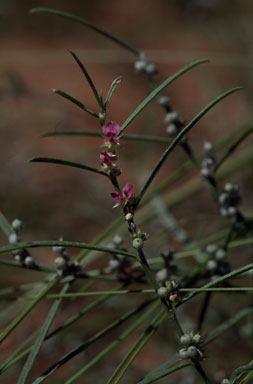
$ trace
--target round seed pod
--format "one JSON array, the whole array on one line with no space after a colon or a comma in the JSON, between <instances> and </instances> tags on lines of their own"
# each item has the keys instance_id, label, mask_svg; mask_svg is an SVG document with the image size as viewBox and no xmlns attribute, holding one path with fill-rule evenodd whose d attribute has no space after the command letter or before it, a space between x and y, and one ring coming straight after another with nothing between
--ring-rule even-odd
<instances>
[{"instance_id":1,"label":"round seed pod","mask_svg":"<svg viewBox=\"0 0 253 384\"><path fill-rule=\"evenodd\" d=\"M132 243L133 248L138 249L136 250L142 249L144 243L142 239L140 238L135 238Z\"/></svg>"},{"instance_id":2,"label":"round seed pod","mask_svg":"<svg viewBox=\"0 0 253 384\"><path fill-rule=\"evenodd\" d=\"M208 153L209 151L210 153L213 149L213 144L209 141L205 140L203 146L203 150Z\"/></svg>"},{"instance_id":3,"label":"round seed pod","mask_svg":"<svg viewBox=\"0 0 253 384\"><path fill-rule=\"evenodd\" d=\"M207 253L212 254L216 252L218 247L216 246L218 245L212 244L208 244L206 247L206 251Z\"/></svg>"},{"instance_id":4,"label":"round seed pod","mask_svg":"<svg viewBox=\"0 0 253 384\"><path fill-rule=\"evenodd\" d=\"M233 184L231 183L226 183L224 187L224 190L229 193L231 193L232 192L234 188L233 189Z\"/></svg>"},{"instance_id":5,"label":"round seed pod","mask_svg":"<svg viewBox=\"0 0 253 384\"><path fill-rule=\"evenodd\" d=\"M178 119L179 116L177 112L173 111L174 112L168 112L165 117L164 122L167 124L173 123L174 121Z\"/></svg>"},{"instance_id":6,"label":"round seed pod","mask_svg":"<svg viewBox=\"0 0 253 384\"><path fill-rule=\"evenodd\" d=\"M217 262L214 260L209 260L206 265L206 269L210 271L212 271L216 270L217 266Z\"/></svg>"},{"instance_id":7,"label":"round seed pod","mask_svg":"<svg viewBox=\"0 0 253 384\"><path fill-rule=\"evenodd\" d=\"M224 204L227 200L229 196L228 197L227 193L221 193L219 196L219 202L220 204Z\"/></svg>"},{"instance_id":8,"label":"round seed pod","mask_svg":"<svg viewBox=\"0 0 253 384\"><path fill-rule=\"evenodd\" d=\"M27 256L24 261L24 264L28 267L33 267L35 266L35 262L32 256Z\"/></svg>"},{"instance_id":9,"label":"round seed pod","mask_svg":"<svg viewBox=\"0 0 253 384\"><path fill-rule=\"evenodd\" d=\"M117 246L121 245L123 243L123 239L120 235L116 234L113 239L113 243Z\"/></svg>"},{"instance_id":10,"label":"round seed pod","mask_svg":"<svg viewBox=\"0 0 253 384\"><path fill-rule=\"evenodd\" d=\"M137 72L141 72L145 71L147 65L146 61L142 60L137 60L134 64L135 69Z\"/></svg>"},{"instance_id":11,"label":"round seed pod","mask_svg":"<svg viewBox=\"0 0 253 384\"><path fill-rule=\"evenodd\" d=\"M221 261L225 259L226 257L226 253L224 249L220 248L216 251L215 256L215 258L217 261Z\"/></svg>"},{"instance_id":12,"label":"round seed pod","mask_svg":"<svg viewBox=\"0 0 253 384\"><path fill-rule=\"evenodd\" d=\"M155 64L148 64L145 69L146 73L149 75L153 75L157 73L157 68Z\"/></svg>"},{"instance_id":13,"label":"round seed pod","mask_svg":"<svg viewBox=\"0 0 253 384\"><path fill-rule=\"evenodd\" d=\"M167 106L169 102L169 97L167 96L160 96L157 101L159 105L163 106Z\"/></svg>"}]
</instances>

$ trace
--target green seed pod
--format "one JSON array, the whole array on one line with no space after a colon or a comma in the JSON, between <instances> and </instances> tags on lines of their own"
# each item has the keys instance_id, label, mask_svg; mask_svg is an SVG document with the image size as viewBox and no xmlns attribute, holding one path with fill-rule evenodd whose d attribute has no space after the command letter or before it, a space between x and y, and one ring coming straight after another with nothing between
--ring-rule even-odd
<instances>
[{"instance_id":1,"label":"green seed pod","mask_svg":"<svg viewBox=\"0 0 253 384\"><path fill-rule=\"evenodd\" d=\"M137 249L138 250L143 248L143 240L140 238L135 238L132 243L133 248Z\"/></svg>"},{"instance_id":2,"label":"green seed pod","mask_svg":"<svg viewBox=\"0 0 253 384\"><path fill-rule=\"evenodd\" d=\"M180 343L187 346L191 343L191 336L189 334L185 334L181 336L180 339Z\"/></svg>"}]
</instances>

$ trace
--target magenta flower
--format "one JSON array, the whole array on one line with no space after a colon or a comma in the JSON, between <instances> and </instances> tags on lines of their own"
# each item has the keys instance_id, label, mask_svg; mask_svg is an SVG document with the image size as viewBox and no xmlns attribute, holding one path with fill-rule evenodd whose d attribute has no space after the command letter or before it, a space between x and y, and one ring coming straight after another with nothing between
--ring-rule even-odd
<instances>
[{"instance_id":1,"label":"magenta flower","mask_svg":"<svg viewBox=\"0 0 253 384\"><path fill-rule=\"evenodd\" d=\"M111 121L111 122L106 123L102 128L103 133L106 137L104 140L105 143L110 142L114 142L115 144L119 144L119 140L117 137L120 133L120 126L116 123Z\"/></svg>"},{"instance_id":2,"label":"magenta flower","mask_svg":"<svg viewBox=\"0 0 253 384\"><path fill-rule=\"evenodd\" d=\"M128 200L132 195L133 191L133 185L131 184L126 184L123 188L123 194L117 193L119 192L112 192L111 195L113 198L115 202L120 203L120 202Z\"/></svg>"},{"instance_id":3,"label":"magenta flower","mask_svg":"<svg viewBox=\"0 0 253 384\"><path fill-rule=\"evenodd\" d=\"M117 159L117 155L106 152L108 151L104 151L100 153L100 160L102 164L105 164L109 166L113 166L115 162Z\"/></svg>"}]
</instances>

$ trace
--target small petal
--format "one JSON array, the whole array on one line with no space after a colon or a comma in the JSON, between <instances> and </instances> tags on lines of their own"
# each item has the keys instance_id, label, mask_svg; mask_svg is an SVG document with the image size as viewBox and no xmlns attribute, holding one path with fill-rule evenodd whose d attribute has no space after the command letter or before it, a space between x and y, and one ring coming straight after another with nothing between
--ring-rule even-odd
<instances>
[{"instance_id":1,"label":"small petal","mask_svg":"<svg viewBox=\"0 0 253 384\"><path fill-rule=\"evenodd\" d=\"M106 152L108 151L104 151L100 153L100 160L102 164L107 164L105 165L112 166L114 164L117 159L117 155L110 153Z\"/></svg>"},{"instance_id":2,"label":"small petal","mask_svg":"<svg viewBox=\"0 0 253 384\"><path fill-rule=\"evenodd\" d=\"M132 196L133 190L133 185L128 183L128 184L125 185L123 189L123 195L125 200L130 198Z\"/></svg>"},{"instance_id":3,"label":"small petal","mask_svg":"<svg viewBox=\"0 0 253 384\"><path fill-rule=\"evenodd\" d=\"M115 137L119 135L120 133L120 126L116 123L111 121L111 122L106 123L102 128L102 130L105 136L110 137Z\"/></svg>"},{"instance_id":4,"label":"small petal","mask_svg":"<svg viewBox=\"0 0 253 384\"><path fill-rule=\"evenodd\" d=\"M120 193L116 192L112 192L111 195L113 198L115 202L119 203L125 199L123 197Z\"/></svg>"}]
</instances>

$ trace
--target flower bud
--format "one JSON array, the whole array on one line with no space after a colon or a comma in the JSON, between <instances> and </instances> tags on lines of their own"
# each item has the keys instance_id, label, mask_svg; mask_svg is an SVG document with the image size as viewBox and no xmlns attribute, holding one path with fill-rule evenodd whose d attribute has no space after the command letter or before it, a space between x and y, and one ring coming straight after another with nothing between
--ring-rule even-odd
<instances>
[{"instance_id":1,"label":"flower bud","mask_svg":"<svg viewBox=\"0 0 253 384\"><path fill-rule=\"evenodd\" d=\"M167 106L169 102L169 97L167 96L160 96L157 101L159 105L163 106Z\"/></svg>"},{"instance_id":2,"label":"flower bud","mask_svg":"<svg viewBox=\"0 0 253 384\"><path fill-rule=\"evenodd\" d=\"M12 225L12 228L16 231L21 229L23 225L22 221L18 219L14 219L11 225Z\"/></svg>"},{"instance_id":3,"label":"flower bud","mask_svg":"<svg viewBox=\"0 0 253 384\"><path fill-rule=\"evenodd\" d=\"M220 209L220 212L221 216L226 217L228 216L228 213L227 208L224 207Z\"/></svg>"},{"instance_id":4,"label":"flower bud","mask_svg":"<svg viewBox=\"0 0 253 384\"><path fill-rule=\"evenodd\" d=\"M230 380L226 378L224 378L221 383L222 384L231 384Z\"/></svg>"},{"instance_id":5,"label":"flower bud","mask_svg":"<svg viewBox=\"0 0 253 384\"><path fill-rule=\"evenodd\" d=\"M176 119L177 121L178 115L178 113L174 111L172 112L168 112L165 117L164 122L167 124L173 123Z\"/></svg>"},{"instance_id":6,"label":"flower bud","mask_svg":"<svg viewBox=\"0 0 253 384\"><path fill-rule=\"evenodd\" d=\"M178 129L175 124L174 125L173 123L169 125L166 129L167 134L172 135L176 135L178 133Z\"/></svg>"},{"instance_id":7,"label":"flower bud","mask_svg":"<svg viewBox=\"0 0 253 384\"><path fill-rule=\"evenodd\" d=\"M157 73L157 69L156 65L152 64L148 64L145 69L146 73L149 75L153 75Z\"/></svg>"},{"instance_id":8,"label":"flower bud","mask_svg":"<svg viewBox=\"0 0 253 384\"><path fill-rule=\"evenodd\" d=\"M210 271L212 271L216 270L217 266L217 264L215 260L209 260L206 265L206 269Z\"/></svg>"},{"instance_id":9,"label":"flower bud","mask_svg":"<svg viewBox=\"0 0 253 384\"><path fill-rule=\"evenodd\" d=\"M196 333L197 334L193 335L192 340L192 342L198 344L200 342L201 338L200 334Z\"/></svg>"},{"instance_id":10,"label":"flower bud","mask_svg":"<svg viewBox=\"0 0 253 384\"><path fill-rule=\"evenodd\" d=\"M65 260L61 257L57 257L55 260L56 269L61 271L64 270L67 264Z\"/></svg>"},{"instance_id":11,"label":"flower bud","mask_svg":"<svg viewBox=\"0 0 253 384\"><path fill-rule=\"evenodd\" d=\"M10 244L17 244L19 240L19 238L17 234L15 233L11 233L8 238Z\"/></svg>"},{"instance_id":12,"label":"flower bud","mask_svg":"<svg viewBox=\"0 0 253 384\"><path fill-rule=\"evenodd\" d=\"M135 238L132 243L133 248L137 249L138 250L143 248L143 240L140 238Z\"/></svg>"},{"instance_id":13,"label":"flower bud","mask_svg":"<svg viewBox=\"0 0 253 384\"><path fill-rule=\"evenodd\" d=\"M185 359L189 358L188 357L187 350L184 348L179 350L179 354L180 358Z\"/></svg>"},{"instance_id":14,"label":"flower bud","mask_svg":"<svg viewBox=\"0 0 253 384\"><path fill-rule=\"evenodd\" d=\"M219 248L215 254L215 258L217 261L221 261L225 259L226 257L226 253L224 249L220 248L220 250Z\"/></svg>"},{"instance_id":15,"label":"flower bud","mask_svg":"<svg viewBox=\"0 0 253 384\"><path fill-rule=\"evenodd\" d=\"M165 287L160 287L157 291L158 296L161 298L165 298L167 297L169 292L167 288Z\"/></svg>"},{"instance_id":16,"label":"flower bud","mask_svg":"<svg viewBox=\"0 0 253 384\"><path fill-rule=\"evenodd\" d=\"M203 146L203 150L208 153L209 151L210 153L213 149L213 144L209 141L205 140Z\"/></svg>"},{"instance_id":17,"label":"flower bud","mask_svg":"<svg viewBox=\"0 0 253 384\"><path fill-rule=\"evenodd\" d=\"M133 218L133 214L129 213L128 212L125 216L125 220L128 221L132 220Z\"/></svg>"},{"instance_id":18,"label":"flower bud","mask_svg":"<svg viewBox=\"0 0 253 384\"><path fill-rule=\"evenodd\" d=\"M220 204L224 204L228 199L229 196L225 193L221 193L219 196L219 202Z\"/></svg>"},{"instance_id":19,"label":"flower bud","mask_svg":"<svg viewBox=\"0 0 253 384\"><path fill-rule=\"evenodd\" d=\"M156 273L156 278L158 282L162 282L166 280L168 277L168 272L166 268L163 268Z\"/></svg>"},{"instance_id":20,"label":"flower bud","mask_svg":"<svg viewBox=\"0 0 253 384\"><path fill-rule=\"evenodd\" d=\"M146 61L142 60L137 60L134 64L135 69L137 72L141 72L145 71L147 65Z\"/></svg>"},{"instance_id":21,"label":"flower bud","mask_svg":"<svg viewBox=\"0 0 253 384\"><path fill-rule=\"evenodd\" d=\"M224 187L224 190L229 193L231 193L233 190L233 184L231 183L226 183Z\"/></svg>"},{"instance_id":22,"label":"flower bud","mask_svg":"<svg viewBox=\"0 0 253 384\"><path fill-rule=\"evenodd\" d=\"M200 172L201 176L206 177L210 176L210 170L208 168L204 167L205 168L201 168Z\"/></svg>"},{"instance_id":23,"label":"flower bud","mask_svg":"<svg viewBox=\"0 0 253 384\"><path fill-rule=\"evenodd\" d=\"M187 346L191 343L191 336L189 334L185 334L181 336L180 339L180 343Z\"/></svg>"},{"instance_id":24,"label":"flower bud","mask_svg":"<svg viewBox=\"0 0 253 384\"><path fill-rule=\"evenodd\" d=\"M35 262L32 256L27 256L24 261L24 263L27 267L31 267L30 268L35 266Z\"/></svg>"},{"instance_id":25,"label":"flower bud","mask_svg":"<svg viewBox=\"0 0 253 384\"><path fill-rule=\"evenodd\" d=\"M234 216L236 213L237 212L236 207L232 206L230 206L229 208L228 206L227 213L228 211L228 216Z\"/></svg>"},{"instance_id":26,"label":"flower bud","mask_svg":"<svg viewBox=\"0 0 253 384\"><path fill-rule=\"evenodd\" d=\"M113 243L117 246L121 245L123 242L123 240L121 236L117 234L116 234L113 239Z\"/></svg>"},{"instance_id":27,"label":"flower bud","mask_svg":"<svg viewBox=\"0 0 253 384\"><path fill-rule=\"evenodd\" d=\"M187 353L187 357L192 358L196 358L198 355L198 350L195 346L191 345L192 346L189 346L186 352Z\"/></svg>"},{"instance_id":28,"label":"flower bud","mask_svg":"<svg viewBox=\"0 0 253 384\"><path fill-rule=\"evenodd\" d=\"M117 270L120 265L120 264L119 260L115 259L111 259L109 262L108 267L109 265L109 267L112 271Z\"/></svg>"},{"instance_id":29,"label":"flower bud","mask_svg":"<svg viewBox=\"0 0 253 384\"><path fill-rule=\"evenodd\" d=\"M212 254L216 252L218 247L216 246L218 245L212 244L208 244L206 247L206 251L207 253Z\"/></svg>"}]
</instances>

